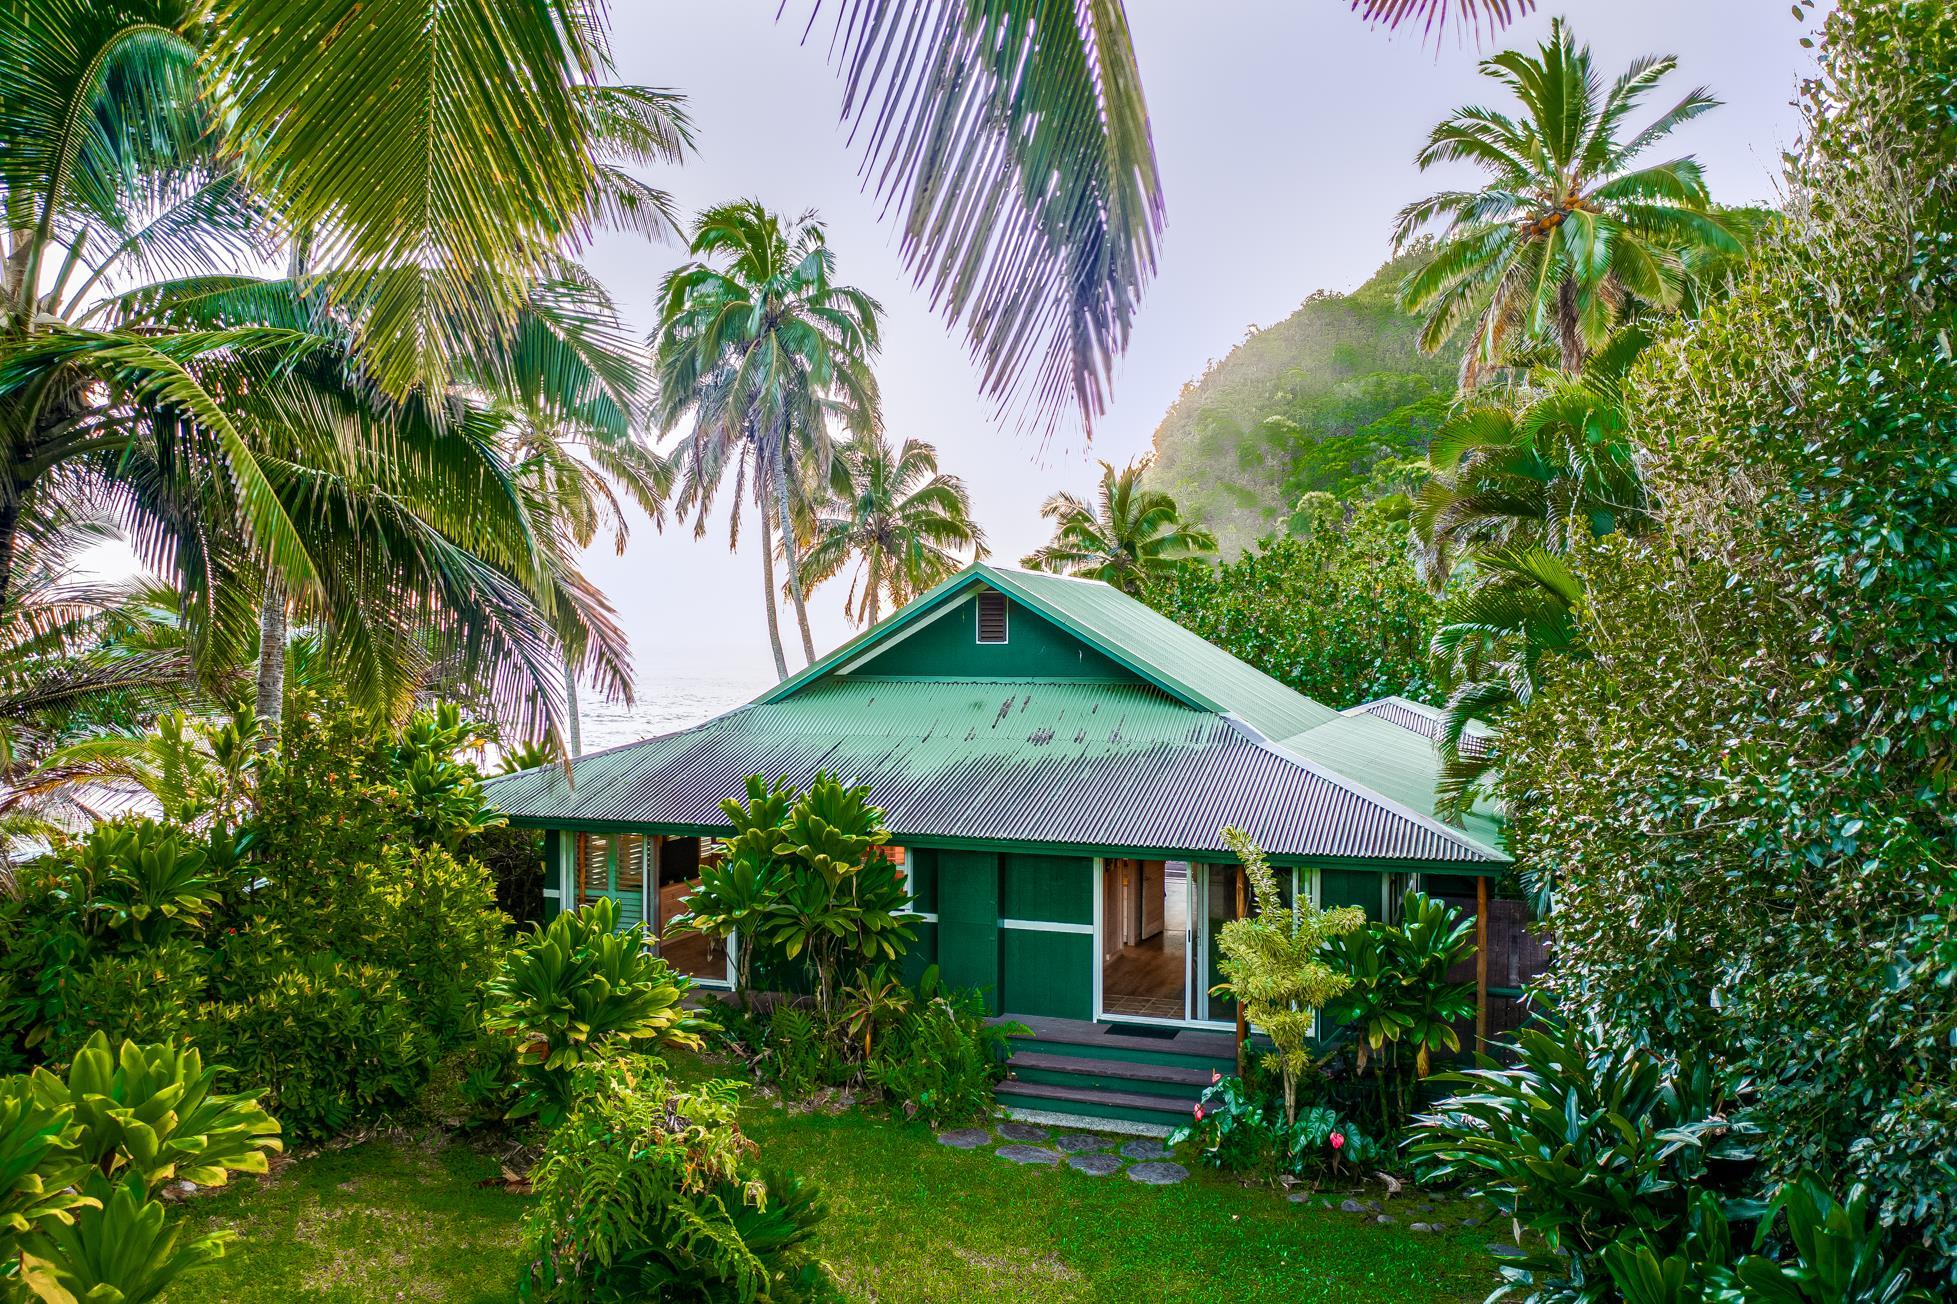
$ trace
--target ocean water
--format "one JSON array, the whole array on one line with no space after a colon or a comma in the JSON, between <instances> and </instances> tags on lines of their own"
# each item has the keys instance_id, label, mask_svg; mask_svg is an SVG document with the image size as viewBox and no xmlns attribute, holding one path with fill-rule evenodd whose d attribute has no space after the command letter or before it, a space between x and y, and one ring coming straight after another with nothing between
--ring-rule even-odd
<instances>
[{"instance_id":1,"label":"ocean water","mask_svg":"<svg viewBox=\"0 0 1957 1304\"><path fill-rule=\"evenodd\" d=\"M580 709L583 751L589 753L696 726L753 698L772 684L772 675L766 678L665 675L642 674L637 685L637 700L628 707L585 698Z\"/></svg>"}]
</instances>

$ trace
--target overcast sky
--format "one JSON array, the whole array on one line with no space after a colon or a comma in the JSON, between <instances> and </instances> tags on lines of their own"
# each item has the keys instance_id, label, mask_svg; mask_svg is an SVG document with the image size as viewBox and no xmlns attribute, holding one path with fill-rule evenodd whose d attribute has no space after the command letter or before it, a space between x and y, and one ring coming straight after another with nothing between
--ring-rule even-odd
<instances>
[{"instance_id":1,"label":"overcast sky","mask_svg":"<svg viewBox=\"0 0 1957 1304\"><path fill-rule=\"evenodd\" d=\"M887 311L879 373L890 434L935 442L947 470L966 478L996 556L1012 561L1045 537L1037 506L1055 487L1088 488L1096 456L1122 462L1146 450L1153 429L1181 386L1256 325L1283 319L1312 290L1355 287L1384 259L1392 216L1406 201L1450 182L1446 173L1421 176L1410 160L1429 127L1455 105L1492 98L1475 64L1495 47L1367 29L1337 0L1128 0L1170 213L1158 278L1148 291L1108 414L1089 449L1073 434L1047 447L991 421L965 350L904 276L891 230L857 184L856 161L836 123L840 92L824 57L823 26L802 46L799 0L778 26L775 0L638 0L612 6L621 79L683 89L698 127L698 156L656 178L689 209L744 196L791 214L813 206L826 218L841 277L878 295ZM1720 201L1772 199L1780 152L1795 141L1794 87L1810 66L1786 0L1577 0L1562 8L1610 76L1641 53L1674 52L1682 61L1666 93L1706 83L1727 103L1678 135L1678 147L1700 157ZM761 688L770 678L755 543L730 556L722 520L703 541L670 524L663 536L641 521L624 557L594 554L590 564L633 638L642 696L658 697L663 677L734 676ZM624 239L603 239L588 258L639 329L647 328L656 284L681 252ZM818 653L844 638L841 580L815 596ZM1501 37L1504 43L1536 40L1553 7Z\"/></svg>"}]
</instances>

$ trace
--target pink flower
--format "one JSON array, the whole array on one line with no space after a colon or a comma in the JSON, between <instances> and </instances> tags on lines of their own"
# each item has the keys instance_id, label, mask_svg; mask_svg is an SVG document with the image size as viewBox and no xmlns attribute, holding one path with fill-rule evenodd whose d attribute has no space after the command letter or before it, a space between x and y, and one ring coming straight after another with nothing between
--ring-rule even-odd
<instances>
[{"instance_id":1,"label":"pink flower","mask_svg":"<svg viewBox=\"0 0 1957 1304\"><path fill-rule=\"evenodd\" d=\"M1201 1121L1204 1117L1205 1112L1202 1104L1199 1103L1194 1106L1193 1111L1194 1117L1197 1121Z\"/></svg>"},{"instance_id":2,"label":"pink flower","mask_svg":"<svg viewBox=\"0 0 1957 1304\"><path fill-rule=\"evenodd\" d=\"M1337 1151L1343 1147L1345 1139L1342 1133L1335 1131L1329 1134L1329 1141L1332 1148Z\"/></svg>"},{"instance_id":3,"label":"pink flower","mask_svg":"<svg viewBox=\"0 0 1957 1304\"><path fill-rule=\"evenodd\" d=\"M1221 1077L1220 1071L1213 1070L1212 1075L1212 1084L1216 1083L1220 1081Z\"/></svg>"}]
</instances>

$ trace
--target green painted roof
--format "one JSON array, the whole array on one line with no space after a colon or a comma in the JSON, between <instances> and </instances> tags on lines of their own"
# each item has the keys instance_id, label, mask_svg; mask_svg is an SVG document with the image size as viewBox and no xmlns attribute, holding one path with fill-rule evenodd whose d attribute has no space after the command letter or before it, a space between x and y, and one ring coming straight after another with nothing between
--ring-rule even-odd
<instances>
[{"instance_id":1,"label":"green painted roof","mask_svg":"<svg viewBox=\"0 0 1957 1304\"><path fill-rule=\"evenodd\" d=\"M492 781L487 790L497 806L519 821L704 829L725 827L719 803L754 773L806 785L820 770L868 784L894 835L1191 854L1223 853L1220 828L1240 824L1277 857L1465 865L1504 861L1492 822L1452 828L1433 818L1431 793L1439 762L1431 742L1386 720L1344 714L1295 692L1107 585L979 564L941 584L865 634L742 707L694 729L579 758L570 784L557 766ZM1098 650L1141 681L974 676L890 677L851 672L881 643L904 637L983 584Z\"/></svg>"}]
</instances>

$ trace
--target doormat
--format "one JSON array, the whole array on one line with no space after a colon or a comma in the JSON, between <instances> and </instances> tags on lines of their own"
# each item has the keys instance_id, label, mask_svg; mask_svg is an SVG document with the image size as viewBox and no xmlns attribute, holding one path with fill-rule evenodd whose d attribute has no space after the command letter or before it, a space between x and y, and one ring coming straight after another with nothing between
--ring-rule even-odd
<instances>
[{"instance_id":1,"label":"doormat","mask_svg":"<svg viewBox=\"0 0 1957 1304\"><path fill-rule=\"evenodd\" d=\"M1146 1025L1112 1023L1106 1026L1110 1034L1141 1038L1164 1040L1174 1039L1179 1034L1180 1029Z\"/></svg>"}]
</instances>

